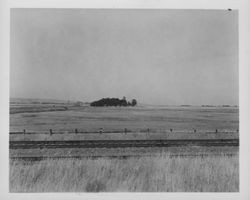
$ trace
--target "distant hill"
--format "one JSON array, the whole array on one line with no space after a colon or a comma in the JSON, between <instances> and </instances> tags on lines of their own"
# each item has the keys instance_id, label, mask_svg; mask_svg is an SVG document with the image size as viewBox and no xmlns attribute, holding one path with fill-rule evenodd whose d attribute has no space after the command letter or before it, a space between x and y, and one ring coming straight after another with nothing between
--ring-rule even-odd
<instances>
[{"instance_id":1,"label":"distant hill","mask_svg":"<svg viewBox=\"0 0 250 200\"><path fill-rule=\"evenodd\" d=\"M48 99L32 98L10 98L10 103L13 104L72 104L76 102L73 101L60 100L52 99Z\"/></svg>"}]
</instances>

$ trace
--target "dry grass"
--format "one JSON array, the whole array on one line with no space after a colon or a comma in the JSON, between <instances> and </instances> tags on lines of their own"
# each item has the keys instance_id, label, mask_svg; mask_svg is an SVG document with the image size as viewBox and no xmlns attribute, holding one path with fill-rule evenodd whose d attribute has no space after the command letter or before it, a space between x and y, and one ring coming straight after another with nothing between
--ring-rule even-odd
<instances>
[{"instance_id":1,"label":"dry grass","mask_svg":"<svg viewBox=\"0 0 250 200\"><path fill-rule=\"evenodd\" d=\"M105 107L98 108L88 107L77 107L73 110L71 107L66 111L40 112L10 114L10 131L23 131L24 128L27 131L49 131L49 129L60 131L74 130L76 129L86 131L96 131L102 128L106 131L124 130L126 128L135 132L149 128L151 131L156 130L162 132L171 130L176 131L182 130L191 131L194 129L206 131L215 131L215 129L221 130L229 130L236 131L239 127L239 108L213 108L191 107L187 108L177 107L146 107L107 108Z\"/></svg>"},{"instance_id":2,"label":"dry grass","mask_svg":"<svg viewBox=\"0 0 250 200\"><path fill-rule=\"evenodd\" d=\"M235 192L239 191L239 166L238 155L230 157L223 155L216 157L211 156L205 157L171 157L167 154L163 154L156 157L149 157L122 159L110 159L106 158L92 159L88 158L79 160L75 159L55 160L45 160L38 162L10 161L10 192L105 192L191 192Z\"/></svg>"}]
</instances>

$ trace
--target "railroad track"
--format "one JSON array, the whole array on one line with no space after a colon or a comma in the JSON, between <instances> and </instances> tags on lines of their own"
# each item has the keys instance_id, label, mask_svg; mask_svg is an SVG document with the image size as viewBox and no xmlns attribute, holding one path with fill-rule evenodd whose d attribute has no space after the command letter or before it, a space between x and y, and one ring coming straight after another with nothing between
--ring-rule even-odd
<instances>
[{"instance_id":1,"label":"railroad track","mask_svg":"<svg viewBox=\"0 0 250 200\"><path fill-rule=\"evenodd\" d=\"M239 146L239 139L183 139L175 140L171 139L169 140L163 139L165 140L79 140L57 141L50 141L52 140L46 141L9 141L9 149L41 149L46 148L44 149L59 148L114 148L137 147L161 147L196 146Z\"/></svg>"},{"instance_id":2,"label":"railroad track","mask_svg":"<svg viewBox=\"0 0 250 200\"><path fill-rule=\"evenodd\" d=\"M122 159L135 158L148 157L152 157L157 156L157 154L153 155L144 154L140 155L125 155L99 156L92 156L94 155L88 156L14 156L10 157L10 159L15 160L34 161L38 161L50 159L80 159L78 160L85 159L89 159L87 158L96 159L102 158L117 159ZM185 153L187 154L171 154L167 155L171 158L178 157L184 157L182 158L189 157L212 157L220 157L221 155L220 153L214 154L205 153L191 154ZM223 155L227 155L228 157L232 156L231 157L236 155L236 153L226 153Z\"/></svg>"}]
</instances>

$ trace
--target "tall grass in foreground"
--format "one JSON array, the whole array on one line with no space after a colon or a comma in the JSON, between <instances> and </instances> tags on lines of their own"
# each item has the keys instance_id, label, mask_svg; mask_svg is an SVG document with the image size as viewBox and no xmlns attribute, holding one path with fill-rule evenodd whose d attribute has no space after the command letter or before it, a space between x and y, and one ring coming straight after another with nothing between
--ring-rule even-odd
<instances>
[{"instance_id":1,"label":"tall grass in foreground","mask_svg":"<svg viewBox=\"0 0 250 200\"><path fill-rule=\"evenodd\" d=\"M99 158L101 159L81 159L45 160L37 162L10 161L10 192L105 192L191 192L235 192L239 191L239 166L238 155L230 157L223 155L216 157L171 157L168 155L161 155L157 157L145 157L139 158L117 159Z\"/></svg>"}]
</instances>

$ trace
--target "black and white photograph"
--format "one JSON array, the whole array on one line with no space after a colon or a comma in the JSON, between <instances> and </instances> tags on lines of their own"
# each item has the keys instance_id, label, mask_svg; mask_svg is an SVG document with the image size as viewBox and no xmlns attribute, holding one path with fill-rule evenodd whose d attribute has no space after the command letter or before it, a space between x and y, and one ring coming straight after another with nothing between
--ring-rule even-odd
<instances>
[{"instance_id":1,"label":"black and white photograph","mask_svg":"<svg viewBox=\"0 0 250 200\"><path fill-rule=\"evenodd\" d=\"M68 194L87 199L98 199L108 194L110 199L149 199L153 198L182 199L200 199L196 196L218 199L224 194L226 199L250 199L248 176L250 164L248 157L249 127L249 92L247 88L249 73L246 56L250 49L244 46L247 41L247 31L250 27L246 25L247 12L243 5L248 5L245 1L240 5L231 3L214 6L197 4L185 6L175 6L138 1L127 5L122 1L110 3L75 4L45 3L19 3L15 1L0 3L1 43L1 70L0 75L1 105L0 174L2 181L0 194L9 199L35 199L42 196L57 199L67 199Z\"/></svg>"},{"instance_id":2,"label":"black and white photograph","mask_svg":"<svg viewBox=\"0 0 250 200\"><path fill-rule=\"evenodd\" d=\"M220 10L166 9L79 9L13 8L10 12L10 82L9 135L9 192L183 192L239 192L239 101L238 56L238 11L230 9Z\"/></svg>"}]
</instances>

